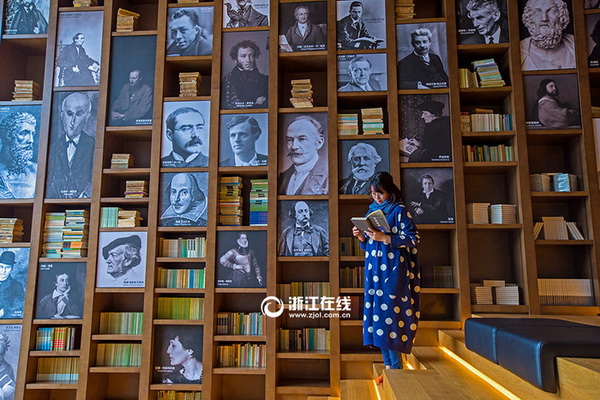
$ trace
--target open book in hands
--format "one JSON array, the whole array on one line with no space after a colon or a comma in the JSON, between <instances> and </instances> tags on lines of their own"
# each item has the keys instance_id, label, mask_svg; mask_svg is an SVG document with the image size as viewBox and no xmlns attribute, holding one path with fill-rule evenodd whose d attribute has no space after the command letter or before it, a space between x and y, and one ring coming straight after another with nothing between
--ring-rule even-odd
<instances>
[{"instance_id":1,"label":"open book in hands","mask_svg":"<svg viewBox=\"0 0 600 400\"><path fill-rule=\"evenodd\" d=\"M377 230L387 234L391 233L391 229L384 214L381 210L376 210L371 213L366 217L355 217L351 218L352 223L360 230L364 232L370 229L374 231Z\"/></svg>"}]
</instances>

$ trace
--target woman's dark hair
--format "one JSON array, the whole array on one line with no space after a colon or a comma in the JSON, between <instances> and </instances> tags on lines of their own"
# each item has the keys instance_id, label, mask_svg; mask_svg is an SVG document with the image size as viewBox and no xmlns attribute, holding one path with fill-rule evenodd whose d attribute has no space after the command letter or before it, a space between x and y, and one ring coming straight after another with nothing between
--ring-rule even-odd
<instances>
[{"instance_id":1,"label":"woman's dark hair","mask_svg":"<svg viewBox=\"0 0 600 400\"><path fill-rule=\"evenodd\" d=\"M392 203L402 203L402 195L401 191L398 187L393 181L393 178L388 172L382 171L374 174L374 175L370 182L370 187L375 191L379 192L383 191L389 194L389 201Z\"/></svg>"},{"instance_id":2,"label":"woman's dark hair","mask_svg":"<svg viewBox=\"0 0 600 400\"><path fill-rule=\"evenodd\" d=\"M197 343L196 334L192 334L188 332L183 332L179 333L175 333L169 336L169 340L173 340L178 339L182 346L186 350L193 350L191 357L197 359L198 361L202 361L202 347L201 343Z\"/></svg>"}]
</instances>

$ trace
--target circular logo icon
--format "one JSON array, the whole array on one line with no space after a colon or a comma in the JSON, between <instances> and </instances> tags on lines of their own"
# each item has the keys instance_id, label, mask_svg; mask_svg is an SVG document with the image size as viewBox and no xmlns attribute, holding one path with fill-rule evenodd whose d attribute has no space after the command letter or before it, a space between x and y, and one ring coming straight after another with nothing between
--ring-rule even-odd
<instances>
[{"instance_id":1,"label":"circular logo icon","mask_svg":"<svg viewBox=\"0 0 600 400\"><path fill-rule=\"evenodd\" d=\"M283 302L281 299L275 296L268 296L262 301L261 306L261 312L269 317L274 318L279 317L284 312ZM275 311L270 311L269 307L273 302L279 305L279 309Z\"/></svg>"}]
</instances>

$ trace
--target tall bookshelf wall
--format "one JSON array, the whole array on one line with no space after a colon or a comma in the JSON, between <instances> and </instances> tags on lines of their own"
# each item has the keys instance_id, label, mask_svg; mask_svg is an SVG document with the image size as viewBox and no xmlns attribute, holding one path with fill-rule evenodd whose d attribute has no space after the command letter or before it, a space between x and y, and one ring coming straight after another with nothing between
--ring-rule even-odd
<instances>
[{"instance_id":1,"label":"tall bookshelf wall","mask_svg":"<svg viewBox=\"0 0 600 400\"><path fill-rule=\"evenodd\" d=\"M588 68L585 17L600 10L583 10L583 0L573 0L573 16L577 54L577 69L522 72L519 48L519 11L516 2L508 1L509 43L486 45L458 45L456 0L416 2L416 18L398 24L446 22L449 88L427 90L427 94L449 94L453 161L429 163L400 163L399 95L423 94L423 90L398 90L395 16L392 2L386 2L386 49L336 51L336 0L327 0L327 51L278 53L279 7L289 0L270 3L270 27L222 29L223 1L199 3L214 6L214 33L213 56L166 57L167 14L169 7L187 7L167 0L108 1L94 8L74 8L68 0L51 0L48 35L4 35L0 47L0 105L10 105L13 79L32 79L40 83L43 93L42 107L36 196L30 200L0 200L1 217L23 217L26 231L22 242L11 246L31 248L23 320L0 320L1 324L23 324L16 398L37 399L154 399L159 390L201 391L205 399L305 399L309 395L339 395L339 379L368 376L370 363L382 359L378 351L362 348L362 320L306 320L283 317L267 320L264 336L240 337L215 335L217 312L258 312L264 296L277 296L277 284L295 282L330 282L332 295L361 296L362 289L341 286L340 268L360 266L363 256L340 256L338 238L351 235L350 217L363 214L371 200L366 195L337 195L340 178L338 144L347 139L389 139L390 171L398 183L404 171L416 168L451 167L454 185L455 223L419 225L421 266L452 265L454 284L449 288L423 288L420 330L416 345L435 342L435 329L458 329L470 314L567 314L596 315L600 312L598 250L595 240L600 228L600 196L596 171L592 119L591 105L599 106L600 68ZM94 157L93 191L91 199L47 199L44 194L53 94L65 89L52 87L59 11L104 11L101 75L99 90L97 132ZM198 100L210 100L210 165L197 170L208 172L208 225L201 228L159 227L160 174L171 170L160 167L163 101L177 101L177 72L201 71L203 84ZM235 113L220 109L222 32L269 30L269 94L268 108L238 112L269 112L268 167L219 167L220 116ZM116 36L156 35L153 125L145 127L106 127L112 39ZM329 179L329 196L276 196L281 137L280 120L286 113L327 112ZM525 76L569 72L578 78L582 129L560 130L530 130L525 127L524 80ZM172 386L152 383L155 327L163 325L203 326L203 383ZM216 287L217 233L237 230L266 231L267 289L229 289ZM277 255L279 208L281 200L327 200L328 204L330 251L329 257L281 257ZM86 296L82 320L39 320L34 317L39 262L81 261L87 263ZM98 240L101 232L136 231L148 233L145 288L96 288ZM256 177L269 179L268 227L227 227L218 225L218 181L221 176L243 176L245 184ZM88 257L81 259L41 259L45 212L82 208L90 211ZM387 91L337 93L337 55L355 53L378 53L387 55ZM595 306L541 306L538 294L537 278L592 278ZM513 117L513 130L499 133L461 133L460 111L463 106L498 106ZM386 124L384 136L338 136L336 113L367 107L383 107ZM217 366L217 345L235 342L265 343L267 351L267 368L228 368ZM331 331L331 351L279 352L277 340L279 328L324 328ZM493 57L499 62L507 87L460 89L457 70L474 60ZM500 279L519 284L521 305L471 305L470 284L485 279ZM80 349L64 353L34 351L38 326L76 325L81 333ZM554 212L578 223L587 239L583 241L558 241L535 240L532 234L534 223ZM158 297L183 295L204 298L204 319L169 321L156 318ZM79 379L76 383L36 383L37 359L44 356L79 357ZM168 265L205 267L205 289L157 289L157 268ZM467 224L467 202L517 203L518 224ZM141 367L101 367L96 365L97 346L106 342L141 343L142 357ZM158 239L197 235L207 237L207 257L188 260L164 258L159 254ZM500 138L515 148L515 162L463 162L461 146ZM144 312L142 335L103 335L99 328L101 312ZM529 174L564 170L579 175L580 189L575 192L531 192ZM105 205L141 210L144 220L141 228L100 228L100 210ZM289 80L311 78L315 92L315 107L308 109L289 108ZM140 26L132 33L115 33L116 11L121 7L141 13ZM149 197L126 200L119 191L129 177L149 181ZM136 160L133 170L110 170L111 153L132 152Z\"/></svg>"}]
</instances>

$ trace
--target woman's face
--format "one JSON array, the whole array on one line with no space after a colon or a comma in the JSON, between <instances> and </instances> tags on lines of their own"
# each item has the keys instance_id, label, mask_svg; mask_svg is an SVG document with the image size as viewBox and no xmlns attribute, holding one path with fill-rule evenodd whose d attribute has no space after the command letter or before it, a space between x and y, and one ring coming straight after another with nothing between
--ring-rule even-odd
<instances>
[{"instance_id":1,"label":"woman's face","mask_svg":"<svg viewBox=\"0 0 600 400\"><path fill-rule=\"evenodd\" d=\"M377 204L381 204L386 201L389 197L389 193L388 193L381 189L377 191L371 186L370 190L369 194L370 193L373 199Z\"/></svg>"},{"instance_id":2,"label":"woman's face","mask_svg":"<svg viewBox=\"0 0 600 400\"><path fill-rule=\"evenodd\" d=\"M179 342L179 337L175 337L175 338L169 341L169 345L167 349L167 354L169 355L170 365L178 365L182 364L186 361L191 358L191 350L184 349L180 341Z\"/></svg>"}]
</instances>

